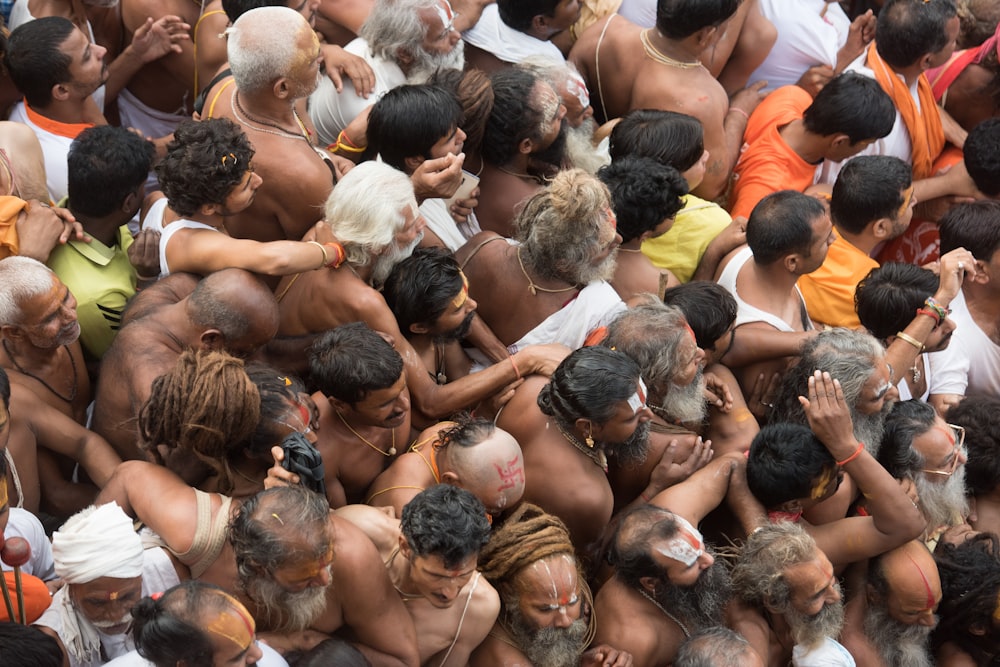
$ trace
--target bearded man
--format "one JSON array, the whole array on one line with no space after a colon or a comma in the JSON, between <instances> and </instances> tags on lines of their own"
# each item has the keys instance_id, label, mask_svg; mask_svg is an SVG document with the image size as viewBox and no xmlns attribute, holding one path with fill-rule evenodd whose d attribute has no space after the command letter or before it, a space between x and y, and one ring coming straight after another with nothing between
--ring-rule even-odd
<instances>
[{"instance_id":1,"label":"bearded man","mask_svg":"<svg viewBox=\"0 0 1000 667\"><path fill-rule=\"evenodd\" d=\"M744 545L732 573L733 590L738 601L734 606L732 628L749 638L756 651L769 664L819 664L842 667L854 667L855 661L844 647L836 641L844 624L844 609L840 585L830 561L806 532L795 523L784 521L764 527L750 535Z\"/></svg>"},{"instance_id":2,"label":"bearded man","mask_svg":"<svg viewBox=\"0 0 1000 667\"><path fill-rule=\"evenodd\" d=\"M346 45L345 51L363 58L372 68L375 80L374 89L367 97L362 97L348 80L344 82L343 89L339 94L331 80L321 80L309 100L309 113L323 145L338 143L340 133L357 117L369 108L389 90L405 83L417 84L426 82L432 74L441 69L463 69L464 62L462 38L455 26L456 14L447 0L377 0L361 29L360 36Z\"/></svg>"},{"instance_id":3,"label":"bearded man","mask_svg":"<svg viewBox=\"0 0 1000 667\"><path fill-rule=\"evenodd\" d=\"M920 541L912 541L870 560L868 564L866 582L847 603L847 622L841 637L843 643L862 664L874 667L930 667L935 664L929 649L929 638L938 621L935 613L942 597L941 581L933 555Z\"/></svg>"},{"instance_id":4,"label":"bearded man","mask_svg":"<svg viewBox=\"0 0 1000 667\"><path fill-rule=\"evenodd\" d=\"M141 597L177 585L179 580L167 555L159 548L144 550L141 539L133 528L131 520L116 503L89 507L70 518L53 536L52 549L56 575L67 583L54 595L51 606L35 623L42 631L58 639L69 667L95 667L131 650L134 646L128 631L132 622L131 610Z\"/></svg>"},{"instance_id":5,"label":"bearded man","mask_svg":"<svg viewBox=\"0 0 1000 667\"><path fill-rule=\"evenodd\" d=\"M478 313L500 341L513 351L532 344L558 342L575 349L582 345L593 330L608 324L625 306L608 281L614 273L618 246L621 242L606 186L593 176L577 169L560 172L549 185L529 198L515 220L517 244L493 232L481 232L455 254L469 280L469 295L479 303Z\"/></svg>"},{"instance_id":6,"label":"bearded man","mask_svg":"<svg viewBox=\"0 0 1000 667\"><path fill-rule=\"evenodd\" d=\"M565 525L560 519L529 503L522 503L494 533L479 555L479 566L485 578L496 588L501 600L500 615L493 629L471 656L470 667L493 667L497 665L530 664L536 667L625 667L632 664L630 654L607 645L597 644L586 650L595 630L596 618L593 611L592 596Z\"/></svg>"},{"instance_id":7,"label":"bearded man","mask_svg":"<svg viewBox=\"0 0 1000 667\"><path fill-rule=\"evenodd\" d=\"M242 505L231 520L228 538L235 555L239 596L263 629L284 634L310 629L329 634L343 627L349 629L358 649L375 665L418 665L415 627L400 597L394 590L374 544L353 524L330 513L327 499L299 485L272 489L253 496Z\"/></svg>"},{"instance_id":8,"label":"bearded man","mask_svg":"<svg viewBox=\"0 0 1000 667\"><path fill-rule=\"evenodd\" d=\"M604 584L595 599L595 612L599 619L597 642L620 636L617 645L633 654L635 667L653 667L673 663L681 644L699 630L724 624L723 611L731 595L727 570L706 544L696 525L710 512L725 500L745 531L750 532L766 521L763 509L750 495L745 482L745 458L736 452L720 456L684 481L626 511L611 537L608 560L614 569L614 576Z\"/></svg>"},{"instance_id":9,"label":"bearded man","mask_svg":"<svg viewBox=\"0 0 1000 667\"><path fill-rule=\"evenodd\" d=\"M894 385L898 380L885 358L887 350L872 336L863 332L840 328L824 330L804 345L799 363L785 375L774 404L774 410L770 418L771 423L784 422L803 424L807 422L806 413L798 397L805 396L815 372L819 370L827 373L838 382L849 410L856 440L863 443L872 456L877 456L885 428L885 420L900 395Z\"/></svg>"},{"instance_id":10,"label":"bearded man","mask_svg":"<svg viewBox=\"0 0 1000 667\"><path fill-rule=\"evenodd\" d=\"M528 378L516 391L497 419L497 425L511 434L523 447L525 480L545 480L540 484L527 483L524 498L561 518L569 528L574 544L581 550L599 538L612 513L614 498L607 476L608 457L614 457L624 466L646 459L651 412L646 405L646 386L634 361L621 352L599 347L588 347L573 352L558 366L549 383L546 378ZM663 489L658 478L645 489L648 498Z\"/></svg>"},{"instance_id":11,"label":"bearded man","mask_svg":"<svg viewBox=\"0 0 1000 667\"><path fill-rule=\"evenodd\" d=\"M950 527L964 523L970 512L970 506L966 494L966 472L967 452L965 448L965 429L945 422L930 405L918 400L900 402L887 419L883 448L879 454L879 461L894 478L912 480L917 490L919 507L927 521L924 539L932 548L940 534Z\"/></svg>"}]
</instances>

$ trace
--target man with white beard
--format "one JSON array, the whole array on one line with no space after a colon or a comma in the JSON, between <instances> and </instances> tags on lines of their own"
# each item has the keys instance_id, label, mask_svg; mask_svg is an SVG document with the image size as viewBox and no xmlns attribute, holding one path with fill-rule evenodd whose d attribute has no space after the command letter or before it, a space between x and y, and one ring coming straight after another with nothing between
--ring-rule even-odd
<instances>
[{"instance_id":1,"label":"man with white beard","mask_svg":"<svg viewBox=\"0 0 1000 667\"><path fill-rule=\"evenodd\" d=\"M401 598L395 591L375 545L352 523L331 513L326 498L297 485L270 489L257 494L242 504L231 520L228 537L235 556L236 572L235 589L241 602L250 610L261 631L275 633L278 638L310 629L327 634L349 630L351 640L373 665L418 665L416 630Z\"/></svg>"},{"instance_id":2,"label":"man with white beard","mask_svg":"<svg viewBox=\"0 0 1000 667\"><path fill-rule=\"evenodd\" d=\"M846 603L847 620L840 639L861 664L873 667L930 667L935 663L929 651L929 635L937 624L936 609L942 597L940 577L933 556L924 544L918 541L912 541L869 561L866 586L859 585L853 598Z\"/></svg>"},{"instance_id":3,"label":"man with white beard","mask_svg":"<svg viewBox=\"0 0 1000 667\"><path fill-rule=\"evenodd\" d=\"M816 370L824 371L838 381L850 412L855 437L873 456L877 456L883 436L886 418L900 395L894 385L898 379L886 361L886 350L874 337L864 332L840 328L823 330L813 339L804 345L799 363L784 375L770 418L771 424L781 421L805 425L807 418L799 397L805 395Z\"/></svg>"},{"instance_id":4,"label":"man with white beard","mask_svg":"<svg viewBox=\"0 0 1000 667\"><path fill-rule=\"evenodd\" d=\"M325 218L346 251L345 265L336 270L307 272L287 277L277 289L281 318L278 335L290 338L283 352L293 358L297 355L303 357L314 336L343 324L362 321L372 329L388 335L402 358L413 407L432 419L438 419L475 404L525 376L535 373L550 374L567 352L562 346L540 345L526 347L479 373L439 386L428 373L421 359L400 331L393 313L375 287L383 282L395 265L410 255L421 239L425 222L419 214L411 182L404 173L382 163L370 161L357 166L341 179L326 203Z\"/></svg>"},{"instance_id":5,"label":"man with white beard","mask_svg":"<svg viewBox=\"0 0 1000 667\"><path fill-rule=\"evenodd\" d=\"M361 29L360 36L346 46L345 51L365 59L374 72L374 90L366 97L360 96L349 81L344 81L343 89L339 94L330 79L321 80L309 99L309 114L316 128L320 142L324 145L340 144L342 131L389 90L405 83L417 84L426 82L436 71L443 69L464 69L463 43L456 27L457 15L447 0L377 0Z\"/></svg>"},{"instance_id":6,"label":"man with white beard","mask_svg":"<svg viewBox=\"0 0 1000 667\"><path fill-rule=\"evenodd\" d=\"M783 521L760 528L747 538L732 573L733 590L738 600L731 610L731 627L749 640L766 664L793 664L797 667L853 667L857 664L845 647L836 641L844 624L844 608L840 585L829 559L804 529L795 523Z\"/></svg>"},{"instance_id":7,"label":"man with white beard","mask_svg":"<svg viewBox=\"0 0 1000 667\"><path fill-rule=\"evenodd\" d=\"M964 523L970 509L965 486L966 468L965 429L945 422L930 405L918 400L900 402L886 420L886 432L878 459L890 474L897 479L911 479L916 487L920 509L927 521L924 539L932 548L941 534L950 527Z\"/></svg>"},{"instance_id":8,"label":"man with white beard","mask_svg":"<svg viewBox=\"0 0 1000 667\"><path fill-rule=\"evenodd\" d=\"M132 622L131 610L141 597L176 585L179 581L171 562L162 549L154 548L144 551L142 541L133 528L131 520L115 502L87 508L70 518L53 536L52 549L56 575L67 583L54 595L51 607L34 623L44 632L57 639L70 667L96 667L135 648L132 638L127 634Z\"/></svg>"}]
</instances>

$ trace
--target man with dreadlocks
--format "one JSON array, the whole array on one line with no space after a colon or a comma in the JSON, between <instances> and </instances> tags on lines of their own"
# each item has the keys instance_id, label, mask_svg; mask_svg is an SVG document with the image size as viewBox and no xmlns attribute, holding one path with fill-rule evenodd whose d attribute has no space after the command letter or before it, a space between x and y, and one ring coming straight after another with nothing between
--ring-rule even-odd
<instances>
[{"instance_id":1,"label":"man with dreadlocks","mask_svg":"<svg viewBox=\"0 0 1000 667\"><path fill-rule=\"evenodd\" d=\"M943 667L954 667L962 665L976 665L982 667L995 667L1000 665L1000 539L993 533L980 533L957 545L946 543L940 545L935 553L943 594L938 610L940 622L932 637L932 643L935 647L937 664Z\"/></svg>"},{"instance_id":2,"label":"man with dreadlocks","mask_svg":"<svg viewBox=\"0 0 1000 667\"><path fill-rule=\"evenodd\" d=\"M566 667L584 666L629 667L632 663L631 655L607 645L598 645L586 650L595 633L597 620L593 613L591 591L585 580L566 526L560 519L529 503L524 503L494 532L479 558L479 566L485 578L495 587L501 598L500 615L493 629L472 655L469 663L471 667L490 667L531 664L535 667Z\"/></svg>"},{"instance_id":3,"label":"man with dreadlocks","mask_svg":"<svg viewBox=\"0 0 1000 667\"><path fill-rule=\"evenodd\" d=\"M253 433L259 421L261 400L257 388L246 374L243 361L223 352L188 350L181 354L174 367L152 382L150 397L139 411L140 442L151 458L172 470L192 486L234 495L236 474L253 479L244 469L249 463L243 453L246 439ZM263 480L269 462L261 462L261 473L256 479ZM242 495L249 495L260 488L256 481L254 489L243 489Z\"/></svg>"}]
</instances>

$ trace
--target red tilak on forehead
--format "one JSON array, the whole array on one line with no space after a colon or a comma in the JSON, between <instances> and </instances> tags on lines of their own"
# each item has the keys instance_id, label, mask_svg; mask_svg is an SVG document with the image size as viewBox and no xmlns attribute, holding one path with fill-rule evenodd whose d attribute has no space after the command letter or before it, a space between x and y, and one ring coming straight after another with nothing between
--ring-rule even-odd
<instances>
[{"instance_id":1,"label":"red tilak on forehead","mask_svg":"<svg viewBox=\"0 0 1000 667\"><path fill-rule=\"evenodd\" d=\"M932 609L935 604L934 596L932 590L926 577L917 563L913 560L911 556L907 555L907 557L917 570L923 582L927 596L927 609Z\"/></svg>"},{"instance_id":2,"label":"red tilak on forehead","mask_svg":"<svg viewBox=\"0 0 1000 667\"><path fill-rule=\"evenodd\" d=\"M685 328L697 345L697 338L693 330L687 322L684 323Z\"/></svg>"}]
</instances>

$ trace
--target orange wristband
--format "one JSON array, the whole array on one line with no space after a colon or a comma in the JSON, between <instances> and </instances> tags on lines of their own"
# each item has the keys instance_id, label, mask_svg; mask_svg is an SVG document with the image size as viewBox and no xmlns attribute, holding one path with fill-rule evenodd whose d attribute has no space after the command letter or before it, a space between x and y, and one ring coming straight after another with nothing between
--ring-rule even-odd
<instances>
[{"instance_id":1,"label":"orange wristband","mask_svg":"<svg viewBox=\"0 0 1000 667\"><path fill-rule=\"evenodd\" d=\"M863 450L865 446L863 442L859 442L858 447L851 455L842 461L835 462L837 466L843 466L849 463L855 459L860 455Z\"/></svg>"}]
</instances>

